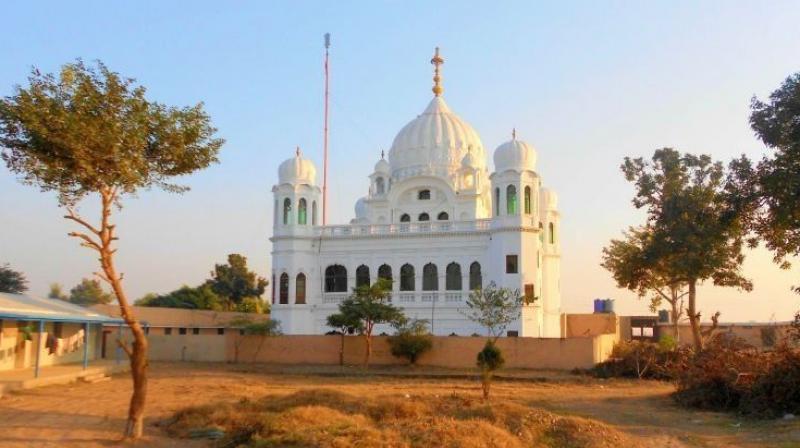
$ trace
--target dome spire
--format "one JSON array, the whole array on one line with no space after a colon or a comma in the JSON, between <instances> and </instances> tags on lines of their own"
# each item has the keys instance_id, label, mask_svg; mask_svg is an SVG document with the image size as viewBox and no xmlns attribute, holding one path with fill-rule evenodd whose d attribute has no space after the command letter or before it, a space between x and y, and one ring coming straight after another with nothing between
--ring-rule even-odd
<instances>
[{"instance_id":1,"label":"dome spire","mask_svg":"<svg viewBox=\"0 0 800 448\"><path fill-rule=\"evenodd\" d=\"M443 87L441 86L440 67L444 62L444 59L440 55L440 48L436 46L434 55L430 63L434 65L434 75L433 79L434 83L432 90L436 98L437 97L441 96L443 91Z\"/></svg>"},{"instance_id":2,"label":"dome spire","mask_svg":"<svg viewBox=\"0 0 800 448\"><path fill-rule=\"evenodd\" d=\"M516 130L514 126L512 129L512 140L516 140Z\"/></svg>"}]
</instances>

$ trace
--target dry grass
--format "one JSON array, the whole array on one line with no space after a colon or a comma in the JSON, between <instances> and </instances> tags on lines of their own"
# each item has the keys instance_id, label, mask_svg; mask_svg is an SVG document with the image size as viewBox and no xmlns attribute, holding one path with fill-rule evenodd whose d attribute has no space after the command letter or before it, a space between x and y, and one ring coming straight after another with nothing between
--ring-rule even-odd
<instances>
[{"instance_id":1,"label":"dry grass","mask_svg":"<svg viewBox=\"0 0 800 448\"><path fill-rule=\"evenodd\" d=\"M199 428L218 428L226 431L227 437L219 442L218 446L297 447L483 447L514 448L530 446L555 447L600 448L635 445L633 438L596 421L575 417L562 417L549 412L513 403L487 403L482 400L453 394L440 397L415 395L382 395L363 397L327 389L311 389L284 396L266 396L257 401L243 400L233 404L225 403L188 408L180 411L164 424L169 434L179 437L188 437L191 430Z\"/></svg>"},{"instance_id":2,"label":"dry grass","mask_svg":"<svg viewBox=\"0 0 800 448\"><path fill-rule=\"evenodd\" d=\"M0 399L0 447L25 447L82 448L127 446L202 448L213 444L209 440L177 438L167 433L164 423L184 408L201 408L207 411L186 413L182 424L187 428L210 424L208 414L214 413L217 421L232 420L225 413L241 414L243 407L252 406L251 420L236 421L242 428L253 427L271 421L279 431L308 433L304 443L317 444L315 438L337 429L367 431L358 436L370 441L370 434L380 433L379 446L398 439L403 444L448 446L441 440L453 432L479 446L501 445L504 436L516 438L516 445L538 446L525 440L538 440L553 447L607 442L614 447L613 435L623 436L616 447L687 447L728 448L800 447L800 420L747 421L728 413L688 410L677 405L670 396L675 386L662 382L623 380L601 380L558 372L504 370L493 386L491 406L481 400L480 384L474 371L399 367L370 369L309 366L240 365L177 363L155 363L151 366L144 440L134 445L119 441L132 386L129 375L118 375L108 382L45 387L6 395ZM290 428L295 424L306 425L302 430ZM335 419L339 426L326 427Z\"/></svg>"}]
</instances>

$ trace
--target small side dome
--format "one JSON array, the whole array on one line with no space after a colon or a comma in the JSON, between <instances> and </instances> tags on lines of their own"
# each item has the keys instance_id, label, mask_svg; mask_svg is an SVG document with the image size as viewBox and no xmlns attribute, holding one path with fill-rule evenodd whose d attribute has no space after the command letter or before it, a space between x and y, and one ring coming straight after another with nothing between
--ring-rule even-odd
<instances>
[{"instance_id":1,"label":"small side dome","mask_svg":"<svg viewBox=\"0 0 800 448\"><path fill-rule=\"evenodd\" d=\"M354 209L355 209L355 215L357 220L367 219L367 207L366 198L362 197L356 201Z\"/></svg>"},{"instance_id":2,"label":"small side dome","mask_svg":"<svg viewBox=\"0 0 800 448\"><path fill-rule=\"evenodd\" d=\"M388 162L382 157L375 165L374 171L375 173L388 174L390 173L390 166Z\"/></svg>"},{"instance_id":3,"label":"small side dome","mask_svg":"<svg viewBox=\"0 0 800 448\"><path fill-rule=\"evenodd\" d=\"M541 188L541 200L544 206L544 209L549 210L556 210L558 207L558 198L557 194L553 191L546 188Z\"/></svg>"},{"instance_id":4,"label":"small side dome","mask_svg":"<svg viewBox=\"0 0 800 448\"><path fill-rule=\"evenodd\" d=\"M518 140L514 137L509 141L502 144L496 149L493 156L495 168L495 172L500 172L508 170L521 171L525 170L534 171L537 157L536 151L533 146L524 141Z\"/></svg>"},{"instance_id":5,"label":"small side dome","mask_svg":"<svg viewBox=\"0 0 800 448\"><path fill-rule=\"evenodd\" d=\"M287 160L280 164L279 169L279 184L287 183L294 184L307 184L313 186L316 184L316 169L312 161L303 157L298 146L295 157Z\"/></svg>"},{"instance_id":6,"label":"small side dome","mask_svg":"<svg viewBox=\"0 0 800 448\"><path fill-rule=\"evenodd\" d=\"M474 169L481 168L479 162L474 156L472 151L472 147L470 146L466 155L462 159L461 164L462 168Z\"/></svg>"}]
</instances>

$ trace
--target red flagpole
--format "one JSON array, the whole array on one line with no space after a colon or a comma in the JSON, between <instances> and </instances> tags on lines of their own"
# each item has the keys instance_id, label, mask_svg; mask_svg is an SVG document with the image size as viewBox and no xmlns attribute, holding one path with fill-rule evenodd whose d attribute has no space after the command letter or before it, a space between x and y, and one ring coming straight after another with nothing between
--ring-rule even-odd
<instances>
[{"instance_id":1,"label":"red flagpole","mask_svg":"<svg viewBox=\"0 0 800 448\"><path fill-rule=\"evenodd\" d=\"M329 59L330 33L325 33L325 52L324 71L325 75L324 98L324 151L323 174L323 225L327 225L327 208L328 162L328 133L329 99Z\"/></svg>"}]
</instances>

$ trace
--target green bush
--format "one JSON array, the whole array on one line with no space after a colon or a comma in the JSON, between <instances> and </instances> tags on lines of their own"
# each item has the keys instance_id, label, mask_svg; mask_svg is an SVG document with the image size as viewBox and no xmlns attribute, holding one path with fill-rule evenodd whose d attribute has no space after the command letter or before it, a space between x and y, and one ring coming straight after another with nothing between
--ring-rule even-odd
<instances>
[{"instance_id":1,"label":"green bush","mask_svg":"<svg viewBox=\"0 0 800 448\"><path fill-rule=\"evenodd\" d=\"M505 361L501 351L492 341L487 341L483 349L477 355L477 366L483 370L495 371L499 369L504 365Z\"/></svg>"},{"instance_id":2,"label":"green bush","mask_svg":"<svg viewBox=\"0 0 800 448\"><path fill-rule=\"evenodd\" d=\"M388 338L388 342L393 356L406 358L410 364L414 365L421 355L431 349L433 344L433 338L428 329L427 320L414 320L410 323L399 327L396 334Z\"/></svg>"},{"instance_id":3,"label":"green bush","mask_svg":"<svg viewBox=\"0 0 800 448\"><path fill-rule=\"evenodd\" d=\"M505 360L500 349L496 346L492 340L488 340L483 349L477 354L477 365L481 371L482 386L484 399L488 399L490 394L491 383L494 372L504 366Z\"/></svg>"}]
</instances>

